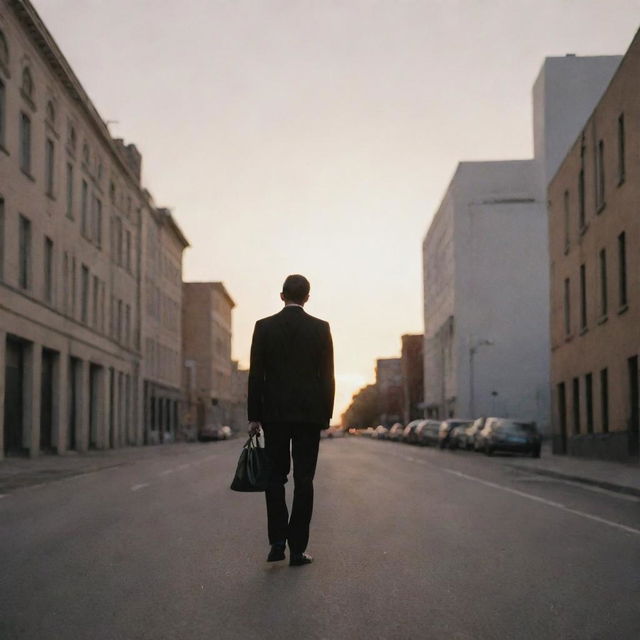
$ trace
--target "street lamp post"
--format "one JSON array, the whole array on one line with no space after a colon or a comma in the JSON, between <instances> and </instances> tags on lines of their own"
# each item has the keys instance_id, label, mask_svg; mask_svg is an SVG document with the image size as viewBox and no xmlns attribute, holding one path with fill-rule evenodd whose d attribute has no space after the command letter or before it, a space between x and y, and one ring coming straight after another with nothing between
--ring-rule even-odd
<instances>
[{"instance_id":1,"label":"street lamp post","mask_svg":"<svg viewBox=\"0 0 640 640\"><path fill-rule=\"evenodd\" d=\"M469 349L469 381L470 389L469 387L470 411L471 415L469 417L475 420L475 412L474 369L474 360L475 354L480 347L485 346L491 346L495 343L491 340L483 339L476 342L471 341L471 345Z\"/></svg>"}]
</instances>

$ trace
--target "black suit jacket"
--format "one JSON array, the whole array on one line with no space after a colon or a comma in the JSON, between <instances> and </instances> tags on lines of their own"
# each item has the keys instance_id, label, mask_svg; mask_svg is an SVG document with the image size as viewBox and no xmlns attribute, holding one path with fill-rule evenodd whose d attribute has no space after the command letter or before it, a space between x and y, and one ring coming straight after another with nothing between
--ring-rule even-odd
<instances>
[{"instance_id":1,"label":"black suit jacket","mask_svg":"<svg viewBox=\"0 0 640 640\"><path fill-rule=\"evenodd\" d=\"M248 421L264 422L304 422L327 426L332 416L335 389L332 339L329 324L306 313L302 307L290 305L285 307L277 314L260 320L256 323L252 340L248 392Z\"/></svg>"}]
</instances>

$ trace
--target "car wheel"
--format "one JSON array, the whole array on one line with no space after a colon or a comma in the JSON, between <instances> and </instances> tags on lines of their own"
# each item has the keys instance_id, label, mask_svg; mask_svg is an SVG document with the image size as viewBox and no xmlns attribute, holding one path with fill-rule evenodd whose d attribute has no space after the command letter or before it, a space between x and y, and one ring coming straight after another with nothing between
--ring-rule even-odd
<instances>
[{"instance_id":1,"label":"car wheel","mask_svg":"<svg viewBox=\"0 0 640 640\"><path fill-rule=\"evenodd\" d=\"M532 451L532 457L536 458L540 458L540 456L541 452L539 446Z\"/></svg>"}]
</instances>

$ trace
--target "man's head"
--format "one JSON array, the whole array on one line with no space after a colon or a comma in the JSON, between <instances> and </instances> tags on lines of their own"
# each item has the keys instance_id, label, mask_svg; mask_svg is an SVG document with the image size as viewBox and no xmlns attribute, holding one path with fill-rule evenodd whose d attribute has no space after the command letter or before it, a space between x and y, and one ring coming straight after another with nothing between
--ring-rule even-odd
<instances>
[{"instance_id":1,"label":"man's head","mask_svg":"<svg viewBox=\"0 0 640 640\"><path fill-rule=\"evenodd\" d=\"M289 275L284 282L282 291L280 295L282 300L286 303L293 303L303 305L306 303L309 297L310 285L309 281L302 275L295 274L293 275Z\"/></svg>"}]
</instances>

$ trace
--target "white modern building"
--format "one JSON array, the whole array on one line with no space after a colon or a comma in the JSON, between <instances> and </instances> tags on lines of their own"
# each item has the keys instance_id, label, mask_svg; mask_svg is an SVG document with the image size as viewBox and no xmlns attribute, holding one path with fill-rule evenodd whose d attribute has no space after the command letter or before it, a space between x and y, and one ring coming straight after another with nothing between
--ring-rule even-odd
<instances>
[{"instance_id":1,"label":"white modern building","mask_svg":"<svg viewBox=\"0 0 640 640\"><path fill-rule=\"evenodd\" d=\"M533 87L533 126L535 158L528 160L460 163L423 241L425 407L428 417L470 417L498 415L536 421L544 431L549 428L549 266L547 232L546 186L610 80L621 58L617 56L578 57L547 58Z\"/></svg>"}]
</instances>

